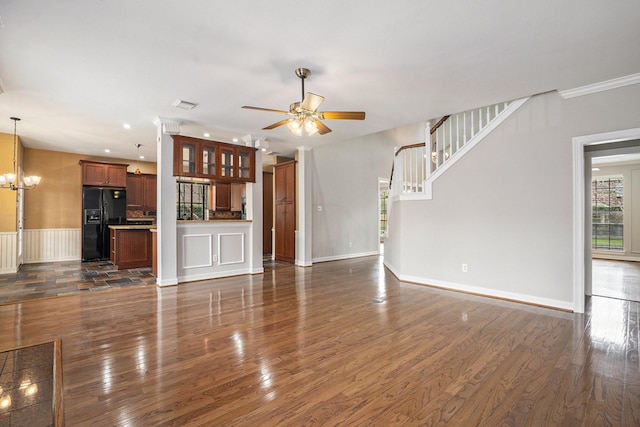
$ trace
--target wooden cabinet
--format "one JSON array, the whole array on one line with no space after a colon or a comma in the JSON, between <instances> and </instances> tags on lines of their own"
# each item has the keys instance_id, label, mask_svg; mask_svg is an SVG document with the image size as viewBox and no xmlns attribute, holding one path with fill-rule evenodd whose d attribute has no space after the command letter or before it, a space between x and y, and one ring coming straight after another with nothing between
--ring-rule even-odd
<instances>
[{"instance_id":1,"label":"wooden cabinet","mask_svg":"<svg viewBox=\"0 0 640 427\"><path fill-rule=\"evenodd\" d=\"M149 228L127 228L110 228L111 244L111 249L110 260L118 270L135 268L152 267L153 258L152 253L153 249L152 242L152 237Z\"/></svg>"},{"instance_id":2,"label":"wooden cabinet","mask_svg":"<svg viewBox=\"0 0 640 427\"><path fill-rule=\"evenodd\" d=\"M156 210L157 204L157 176L148 174L135 174L129 173L127 176L126 186L127 190L127 209L143 210L145 211Z\"/></svg>"},{"instance_id":3,"label":"wooden cabinet","mask_svg":"<svg viewBox=\"0 0 640 427\"><path fill-rule=\"evenodd\" d=\"M196 177L229 182L255 182L255 148L236 145L184 136L176 135L174 139L174 176Z\"/></svg>"},{"instance_id":4,"label":"wooden cabinet","mask_svg":"<svg viewBox=\"0 0 640 427\"><path fill-rule=\"evenodd\" d=\"M202 166L198 164L198 158L197 154L200 148L201 141L194 138L179 136L173 136L174 144L174 176L184 176L195 177L199 176L198 170L201 170Z\"/></svg>"},{"instance_id":5,"label":"wooden cabinet","mask_svg":"<svg viewBox=\"0 0 640 427\"><path fill-rule=\"evenodd\" d=\"M143 205L143 210L150 211L157 211L157 175L144 175L143 182L144 194L143 198L144 202Z\"/></svg>"},{"instance_id":6,"label":"wooden cabinet","mask_svg":"<svg viewBox=\"0 0 640 427\"><path fill-rule=\"evenodd\" d=\"M82 167L82 181L83 185L107 187L115 187L124 188L127 184L127 164L121 164L94 162L81 160L80 163Z\"/></svg>"},{"instance_id":7,"label":"wooden cabinet","mask_svg":"<svg viewBox=\"0 0 640 427\"><path fill-rule=\"evenodd\" d=\"M296 218L295 181L295 161L274 165L275 195L275 260L292 263L295 261L295 240Z\"/></svg>"},{"instance_id":8,"label":"wooden cabinet","mask_svg":"<svg viewBox=\"0 0 640 427\"><path fill-rule=\"evenodd\" d=\"M231 211L231 199L232 201L231 192L231 183L227 183L217 182L215 186L215 211Z\"/></svg>"},{"instance_id":9,"label":"wooden cabinet","mask_svg":"<svg viewBox=\"0 0 640 427\"><path fill-rule=\"evenodd\" d=\"M127 209L133 209L142 210L144 202L144 192L142 175L137 175L129 173L127 176L126 187L127 191L126 195L127 205Z\"/></svg>"}]
</instances>

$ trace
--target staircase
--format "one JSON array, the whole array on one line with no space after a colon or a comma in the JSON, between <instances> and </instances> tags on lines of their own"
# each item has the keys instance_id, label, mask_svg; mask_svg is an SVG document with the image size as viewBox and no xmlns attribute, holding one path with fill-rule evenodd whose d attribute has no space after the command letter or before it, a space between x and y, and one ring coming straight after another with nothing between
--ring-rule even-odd
<instances>
[{"instance_id":1,"label":"staircase","mask_svg":"<svg viewBox=\"0 0 640 427\"><path fill-rule=\"evenodd\" d=\"M445 116L432 126L428 121L425 126L425 140L429 141L428 148L426 143L422 143L404 146L396 149L390 182L390 200L401 200L432 199L432 183L451 167L494 129L530 98L528 97L459 113L449 116Z\"/></svg>"}]
</instances>

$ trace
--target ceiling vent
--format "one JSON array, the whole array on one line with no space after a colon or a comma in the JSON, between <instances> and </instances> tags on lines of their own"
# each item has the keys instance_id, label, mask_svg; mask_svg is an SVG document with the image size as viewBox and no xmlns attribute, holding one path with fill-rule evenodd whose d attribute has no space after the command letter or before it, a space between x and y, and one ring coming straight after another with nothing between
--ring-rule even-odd
<instances>
[{"instance_id":1,"label":"ceiling vent","mask_svg":"<svg viewBox=\"0 0 640 427\"><path fill-rule=\"evenodd\" d=\"M193 103L179 99L178 99L172 103L173 106L177 108L188 110L194 109L198 104L194 103Z\"/></svg>"}]
</instances>

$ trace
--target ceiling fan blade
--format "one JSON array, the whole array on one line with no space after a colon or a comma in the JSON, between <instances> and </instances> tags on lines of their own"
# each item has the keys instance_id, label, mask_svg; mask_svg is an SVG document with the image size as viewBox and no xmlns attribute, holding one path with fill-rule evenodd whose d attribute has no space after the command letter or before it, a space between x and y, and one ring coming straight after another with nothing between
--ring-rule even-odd
<instances>
[{"instance_id":1,"label":"ceiling fan blade","mask_svg":"<svg viewBox=\"0 0 640 427\"><path fill-rule=\"evenodd\" d=\"M365 120L365 112L344 112L328 111L326 112L322 112L318 114L320 119L335 120Z\"/></svg>"},{"instance_id":2,"label":"ceiling fan blade","mask_svg":"<svg viewBox=\"0 0 640 427\"><path fill-rule=\"evenodd\" d=\"M272 109L259 107L247 106L243 106L240 108L256 110L260 111L273 112L281 114L290 114L290 112L282 110Z\"/></svg>"},{"instance_id":3,"label":"ceiling fan blade","mask_svg":"<svg viewBox=\"0 0 640 427\"><path fill-rule=\"evenodd\" d=\"M323 135L332 131L332 130L325 125L325 124L318 120L316 120L316 126L320 135Z\"/></svg>"},{"instance_id":4,"label":"ceiling fan blade","mask_svg":"<svg viewBox=\"0 0 640 427\"><path fill-rule=\"evenodd\" d=\"M315 112L320 105L324 101L324 97L314 94L310 92L307 92L302 102L301 107L302 109L310 111Z\"/></svg>"},{"instance_id":5,"label":"ceiling fan blade","mask_svg":"<svg viewBox=\"0 0 640 427\"><path fill-rule=\"evenodd\" d=\"M263 128L263 130L270 130L288 123L295 119L291 118L288 118L290 119L285 119L270 125Z\"/></svg>"}]
</instances>

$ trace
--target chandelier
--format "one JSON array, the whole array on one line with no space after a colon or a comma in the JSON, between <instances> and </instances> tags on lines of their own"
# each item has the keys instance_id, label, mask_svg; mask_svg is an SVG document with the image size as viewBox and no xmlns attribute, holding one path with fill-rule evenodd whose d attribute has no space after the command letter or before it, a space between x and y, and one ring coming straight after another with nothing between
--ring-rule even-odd
<instances>
[{"instance_id":1,"label":"chandelier","mask_svg":"<svg viewBox=\"0 0 640 427\"><path fill-rule=\"evenodd\" d=\"M14 117L9 118L14 121L13 150L13 171L11 172L0 175L0 188L14 190L14 191L21 190L26 190L35 188L41 182L41 177L37 176L26 176L21 179L18 175L16 162L17 142L17 122L21 120L20 118Z\"/></svg>"}]
</instances>

